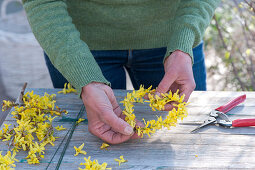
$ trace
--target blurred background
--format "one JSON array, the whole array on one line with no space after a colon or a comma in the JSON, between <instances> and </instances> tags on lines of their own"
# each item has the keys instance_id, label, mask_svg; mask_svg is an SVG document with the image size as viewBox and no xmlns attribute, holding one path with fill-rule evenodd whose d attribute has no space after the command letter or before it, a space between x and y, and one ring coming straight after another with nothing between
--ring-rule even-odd
<instances>
[{"instance_id":1,"label":"blurred background","mask_svg":"<svg viewBox=\"0 0 255 170\"><path fill-rule=\"evenodd\" d=\"M0 102L3 99L14 99L18 97L19 92L23 85L25 81L29 83L29 87L40 87L51 88L52 84L44 61L42 50L34 37L32 33L20 0L0 0L0 64Z\"/></svg>"},{"instance_id":2,"label":"blurred background","mask_svg":"<svg viewBox=\"0 0 255 170\"><path fill-rule=\"evenodd\" d=\"M255 53L255 0L223 0L221 6L217 9L210 26L206 31L204 39L205 43L206 62L207 70L207 84L208 90L224 90L239 91L237 90L251 91L255 90ZM45 88L53 88L44 60L42 50L33 35L27 21L26 16L21 4L21 0L0 0L0 88L0 102L4 99L15 100L17 97L24 82L28 82L28 87ZM132 86L128 80L128 89L132 89Z\"/></svg>"}]
</instances>

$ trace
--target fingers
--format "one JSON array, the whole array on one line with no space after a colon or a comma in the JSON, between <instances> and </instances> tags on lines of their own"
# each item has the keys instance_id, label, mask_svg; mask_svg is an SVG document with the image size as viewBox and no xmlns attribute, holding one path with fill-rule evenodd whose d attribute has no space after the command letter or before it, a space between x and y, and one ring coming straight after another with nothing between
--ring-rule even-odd
<instances>
[{"instance_id":1,"label":"fingers","mask_svg":"<svg viewBox=\"0 0 255 170\"><path fill-rule=\"evenodd\" d=\"M89 126L89 131L96 136L107 142L114 144L121 143L128 140L133 136L134 132L133 128L126 122L121 118L123 117L121 109L118 104L113 92L110 87L103 84L96 84L91 83L90 85L84 87L83 94L82 98L87 111Z\"/></svg>"},{"instance_id":2,"label":"fingers","mask_svg":"<svg viewBox=\"0 0 255 170\"><path fill-rule=\"evenodd\" d=\"M142 137L140 136L136 133L129 139L138 139Z\"/></svg>"},{"instance_id":3,"label":"fingers","mask_svg":"<svg viewBox=\"0 0 255 170\"><path fill-rule=\"evenodd\" d=\"M175 82L177 77L175 76L177 75L172 73L174 72L167 72L164 76L162 80L157 88L155 95L161 96L159 95L162 93L166 93L171 89L169 88L175 86L177 90L177 84ZM174 109L172 108L174 107L170 104L168 104L164 106L164 110L167 111Z\"/></svg>"},{"instance_id":4,"label":"fingers","mask_svg":"<svg viewBox=\"0 0 255 170\"><path fill-rule=\"evenodd\" d=\"M174 107L171 102L170 104L166 104L164 107L164 111L169 111L173 109Z\"/></svg>"},{"instance_id":5,"label":"fingers","mask_svg":"<svg viewBox=\"0 0 255 170\"><path fill-rule=\"evenodd\" d=\"M102 122L97 122L93 124L90 124L89 122L89 131L94 135L100 138L106 142L110 144L118 144L126 141L130 139L134 139L141 138L137 133L133 133L133 135L125 135L115 131L112 127ZM137 122L137 126L145 126L140 121L136 120Z\"/></svg>"},{"instance_id":6,"label":"fingers","mask_svg":"<svg viewBox=\"0 0 255 170\"><path fill-rule=\"evenodd\" d=\"M113 131L111 127L110 126L105 124L101 124L100 127L99 127L95 129L96 128L90 128L94 130L91 131L91 133L100 138L106 142L110 144L118 144L126 141L130 139L133 136L128 135L124 135L120 133Z\"/></svg>"},{"instance_id":7,"label":"fingers","mask_svg":"<svg viewBox=\"0 0 255 170\"><path fill-rule=\"evenodd\" d=\"M155 94L160 96L160 93L164 93L168 92L172 84L173 84L177 77L176 76L176 75L171 72L166 72L164 76L157 88L156 92L157 93Z\"/></svg>"},{"instance_id":8,"label":"fingers","mask_svg":"<svg viewBox=\"0 0 255 170\"><path fill-rule=\"evenodd\" d=\"M184 85L180 86L180 92L179 96L185 95L184 102L187 102L191 94L194 90L196 86L194 81L191 80L190 83L188 83ZM165 111L169 111L173 109L174 107L173 102L169 102L171 103L166 104L164 108ZM177 91L174 89L173 91L171 86L172 93L173 92Z\"/></svg>"},{"instance_id":9,"label":"fingers","mask_svg":"<svg viewBox=\"0 0 255 170\"><path fill-rule=\"evenodd\" d=\"M182 89L181 90L180 96L185 95L184 102L187 102L191 94L194 90L195 88L195 83L194 85L190 85L190 86L185 88L185 87Z\"/></svg>"},{"instance_id":10,"label":"fingers","mask_svg":"<svg viewBox=\"0 0 255 170\"><path fill-rule=\"evenodd\" d=\"M114 95L113 91L112 90L109 86L106 86L104 90L107 96L110 101L110 102L112 105L114 113L119 117L120 117L120 116L122 112L122 111L117 101L115 96Z\"/></svg>"},{"instance_id":11,"label":"fingers","mask_svg":"<svg viewBox=\"0 0 255 170\"><path fill-rule=\"evenodd\" d=\"M133 133L133 135L125 135L115 131L113 128L108 125L105 124L101 127L97 129L96 128L96 133L92 133L95 135L99 137L103 140L111 144L118 144L126 141L130 139L134 139L141 138L137 133ZM137 120L136 121L138 126L144 127L143 123Z\"/></svg>"},{"instance_id":12,"label":"fingers","mask_svg":"<svg viewBox=\"0 0 255 170\"><path fill-rule=\"evenodd\" d=\"M136 122L136 127L144 127L145 125L140 121L136 119L135 118ZM142 137L140 136L136 133L132 135L134 136L131 137L131 139L137 139Z\"/></svg>"},{"instance_id":13,"label":"fingers","mask_svg":"<svg viewBox=\"0 0 255 170\"><path fill-rule=\"evenodd\" d=\"M102 121L104 122L113 128L113 130L120 133L124 135L129 135L129 136L133 134L134 133L133 129L129 124L119 117L114 113L112 112L114 111L109 110L105 110L104 113L101 114Z\"/></svg>"},{"instance_id":14,"label":"fingers","mask_svg":"<svg viewBox=\"0 0 255 170\"><path fill-rule=\"evenodd\" d=\"M166 73L159 85L156 91L155 95L159 95L160 97L160 93L165 93L169 91L171 88L171 90L173 93L177 91L177 89L180 89L180 96L184 95L185 94L184 102L187 102L191 94L194 90L196 86L193 76L194 75L187 76L183 76L186 78L183 78L179 77L178 79L174 76L175 74L171 77L170 73L167 74ZM165 110L170 110L174 107L171 107L170 105L165 107Z\"/></svg>"},{"instance_id":15,"label":"fingers","mask_svg":"<svg viewBox=\"0 0 255 170\"><path fill-rule=\"evenodd\" d=\"M136 122L136 127L144 127L145 125L140 121L136 119L135 118Z\"/></svg>"},{"instance_id":16,"label":"fingers","mask_svg":"<svg viewBox=\"0 0 255 170\"><path fill-rule=\"evenodd\" d=\"M143 98L146 100L149 100L148 94L145 94Z\"/></svg>"},{"instance_id":17,"label":"fingers","mask_svg":"<svg viewBox=\"0 0 255 170\"><path fill-rule=\"evenodd\" d=\"M171 89L173 93L175 90L179 89L181 94L185 94L185 101L187 101L192 91L194 90L195 86L195 85L192 68L192 62L191 58L188 54L183 52L180 50L176 50L165 60L164 67L166 73L165 74L163 78L158 87L157 91L160 93L164 93L169 92L167 91Z\"/></svg>"},{"instance_id":18,"label":"fingers","mask_svg":"<svg viewBox=\"0 0 255 170\"><path fill-rule=\"evenodd\" d=\"M105 123L106 123L112 127L115 131L120 133L124 135L132 135L134 132L132 127L126 122L122 119L120 117L122 112L120 107L118 103L111 88L107 86L105 90L106 93L111 104L112 104L113 110L113 112L116 114L111 113L111 110L108 110L108 113L102 114L103 117L104 115L104 119Z\"/></svg>"}]
</instances>

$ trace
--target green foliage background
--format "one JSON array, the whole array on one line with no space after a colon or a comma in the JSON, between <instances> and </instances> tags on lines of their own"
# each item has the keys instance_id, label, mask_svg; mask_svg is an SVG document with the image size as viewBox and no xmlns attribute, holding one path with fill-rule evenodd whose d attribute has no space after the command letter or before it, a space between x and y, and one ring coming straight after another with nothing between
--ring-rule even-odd
<instances>
[{"instance_id":1,"label":"green foliage background","mask_svg":"<svg viewBox=\"0 0 255 170\"><path fill-rule=\"evenodd\" d=\"M212 64L208 67L208 74L209 78L217 73L219 75L214 85L221 84L219 90L236 90L251 91L255 90L255 73L254 75L255 67L255 7L255 0L250 1L246 0L240 2L236 0L223 0L221 5L216 11L210 26L207 30L205 34L205 50L214 54L210 56L218 59L214 59Z\"/></svg>"}]
</instances>

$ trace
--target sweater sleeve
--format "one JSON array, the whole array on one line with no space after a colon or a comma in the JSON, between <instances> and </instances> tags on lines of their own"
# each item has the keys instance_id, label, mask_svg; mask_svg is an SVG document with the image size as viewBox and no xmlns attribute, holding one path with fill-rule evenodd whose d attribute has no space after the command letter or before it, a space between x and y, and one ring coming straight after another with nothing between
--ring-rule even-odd
<instances>
[{"instance_id":1,"label":"sweater sleeve","mask_svg":"<svg viewBox=\"0 0 255 170\"><path fill-rule=\"evenodd\" d=\"M190 55L193 61L193 53L192 49L200 43L205 30L208 26L214 13L214 11L218 5L220 1L221 0L180 0L180 4L177 10L176 15L174 19L175 24L172 29L170 38L169 43L167 46L167 51L164 60L173 52L176 50L180 50Z\"/></svg>"},{"instance_id":2,"label":"sweater sleeve","mask_svg":"<svg viewBox=\"0 0 255 170\"><path fill-rule=\"evenodd\" d=\"M72 22L72 18L68 15L67 6L65 0L23 0L24 9L26 10L28 20L31 26L33 32L36 38L41 46L45 51L53 64L68 81L77 89L80 95L82 87L91 82L101 82L110 85L110 84L104 77L99 67L89 49L86 43L80 39L80 33Z\"/></svg>"}]
</instances>

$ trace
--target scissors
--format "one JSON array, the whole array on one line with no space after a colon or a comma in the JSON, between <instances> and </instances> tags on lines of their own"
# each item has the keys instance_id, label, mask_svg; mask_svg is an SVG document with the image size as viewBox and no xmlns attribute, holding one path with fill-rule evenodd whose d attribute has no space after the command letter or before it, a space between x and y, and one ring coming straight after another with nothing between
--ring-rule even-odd
<instances>
[{"instance_id":1,"label":"scissors","mask_svg":"<svg viewBox=\"0 0 255 170\"><path fill-rule=\"evenodd\" d=\"M221 126L230 128L231 127L244 127L255 126L255 119L238 119L231 121L226 114L229 111L241 103L245 101L246 97L246 95L244 94L230 101L224 105L221 106L215 109L210 112L208 117L207 118L203 123L193 130L190 132L193 133L206 126L212 124L221 125Z\"/></svg>"}]
</instances>

